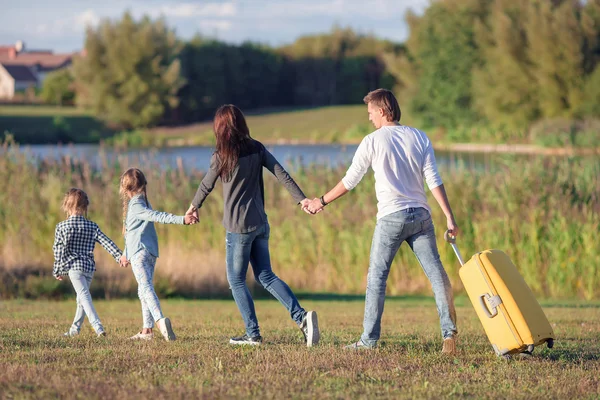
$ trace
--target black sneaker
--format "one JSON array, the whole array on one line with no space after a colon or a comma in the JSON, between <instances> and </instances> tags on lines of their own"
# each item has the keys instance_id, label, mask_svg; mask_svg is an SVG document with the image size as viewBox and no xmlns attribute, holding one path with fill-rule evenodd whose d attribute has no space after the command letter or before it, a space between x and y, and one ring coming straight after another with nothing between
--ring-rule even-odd
<instances>
[{"instance_id":1,"label":"black sneaker","mask_svg":"<svg viewBox=\"0 0 600 400\"><path fill-rule=\"evenodd\" d=\"M230 344L241 345L254 345L254 346L262 344L262 337L260 336L250 337L246 334L242 335L244 336L236 337L232 337L229 342Z\"/></svg>"},{"instance_id":2,"label":"black sneaker","mask_svg":"<svg viewBox=\"0 0 600 400\"><path fill-rule=\"evenodd\" d=\"M304 317L300 328L304 336L307 347L311 347L314 345L318 344L320 337L317 314L315 311L308 311Z\"/></svg>"}]
</instances>

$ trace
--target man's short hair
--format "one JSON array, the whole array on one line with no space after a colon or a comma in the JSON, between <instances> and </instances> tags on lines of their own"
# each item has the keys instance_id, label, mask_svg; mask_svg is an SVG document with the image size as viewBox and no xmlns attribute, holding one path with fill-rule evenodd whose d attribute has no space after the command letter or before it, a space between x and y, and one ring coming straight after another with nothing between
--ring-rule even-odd
<instances>
[{"instance_id":1,"label":"man's short hair","mask_svg":"<svg viewBox=\"0 0 600 400\"><path fill-rule=\"evenodd\" d=\"M375 106L382 109L384 115L389 122L396 121L400 121L401 115L401 111L397 100L392 92L386 89L377 89L370 92L365 96L363 100L365 104L371 103Z\"/></svg>"}]
</instances>

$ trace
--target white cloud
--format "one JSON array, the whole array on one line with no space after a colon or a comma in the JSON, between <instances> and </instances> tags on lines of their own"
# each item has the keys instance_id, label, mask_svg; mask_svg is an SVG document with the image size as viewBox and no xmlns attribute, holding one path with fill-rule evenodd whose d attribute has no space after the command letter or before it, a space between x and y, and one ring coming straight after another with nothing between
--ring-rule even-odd
<instances>
[{"instance_id":1,"label":"white cloud","mask_svg":"<svg viewBox=\"0 0 600 400\"><path fill-rule=\"evenodd\" d=\"M263 2L263 6L260 10L260 16L267 18L285 18L330 17L344 19L364 18L367 19L390 19L391 16L397 15L401 16L405 13L407 9L411 9L419 13L423 11L431 1L429 0L409 0L405 1L391 0L332 0L322 1L306 0L284 1L271 0L267 2ZM247 5L253 11L258 11L254 8Z\"/></svg>"},{"instance_id":2,"label":"white cloud","mask_svg":"<svg viewBox=\"0 0 600 400\"><path fill-rule=\"evenodd\" d=\"M285 2L279 1L267 2L267 5L261 8L260 11L261 16L268 18L292 17L294 18L316 16L335 16L341 14L344 9L344 0L333 0L320 2L316 1L304 1Z\"/></svg>"},{"instance_id":3,"label":"white cloud","mask_svg":"<svg viewBox=\"0 0 600 400\"><path fill-rule=\"evenodd\" d=\"M158 7L141 9L141 13L147 14L154 17L162 15L168 17L187 18L200 17L210 17L219 18L232 17L237 14L237 6L232 2L199 4L182 2Z\"/></svg>"},{"instance_id":4,"label":"white cloud","mask_svg":"<svg viewBox=\"0 0 600 400\"><path fill-rule=\"evenodd\" d=\"M220 32L229 31L233 25L232 21L226 20L210 20L206 19L199 22L198 27L202 32L208 32L216 30Z\"/></svg>"},{"instance_id":5,"label":"white cloud","mask_svg":"<svg viewBox=\"0 0 600 400\"><path fill-rule=\"evenodd\" d=\"M96 27L103 18L118 19L129 9L136 20L145 14L153 18L163 16L182 38L188 38L198 31L212 33L216 30L220 39L235 42L255 40L273 44L289 43L301 35L328 31L335 24L353 28L360 32L368 32L402 42L406 38L407 30L403 17L409 8L420 15L433 0L135 0L103 0L98 3L78 0L57 0L51 4L44 0L29 0L30 6L12 6L0 12L0 30L5 41L20 39L26 40L28 44L52 48L58 51L80 47L83 42L85 26ZM38 11L33 14L29 11L32 7Z\"/></svg>"},{"instance_id":6,"label":"white cloud","mask_svg":"<svg viewBox=\"0 0 600 400\"><path fill-rule=\"evenodd\" d=\"M93 10L89 9L82 13L77 15L73 18L75 26L78 30L84 29L89 26L93 27L97 26L100 21L100 17Z\"/></svg>"},{"instance_id":7,"label":"white cloud","mask_svg":"<svg viewBox=\"0 0 600 400\"><path fill-rule=\"evenodd\" d=\"M49 31L49 27L48 24L40 24L36 26L35 32L41 34L47 33Z\"/></svg>"}]
</instances>

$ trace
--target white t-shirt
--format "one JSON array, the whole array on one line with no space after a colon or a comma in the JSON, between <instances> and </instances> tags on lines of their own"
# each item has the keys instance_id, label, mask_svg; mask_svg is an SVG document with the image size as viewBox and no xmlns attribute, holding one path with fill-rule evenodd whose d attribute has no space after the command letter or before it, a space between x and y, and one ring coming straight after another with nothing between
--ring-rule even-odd
<instances>
[{"instance_id":1,"label":"white t-shirt","mask_svg":"<svg viewBox=\"0 0 600 400\"><path fill-rule=\"evenodd\" d=\"M430 190L439 186L443 183L437 169L434 153L431 143L425 133L417 129L406 126L384 126L368 135L361 142L355 154L351 165L342 181L347 190L354 189L371 166L375 175L375 186L378 203L377 219L398 211L412 207L422 207L431 212L425 193L424 184L426 182Z\"/></svg>"}]
</instances>

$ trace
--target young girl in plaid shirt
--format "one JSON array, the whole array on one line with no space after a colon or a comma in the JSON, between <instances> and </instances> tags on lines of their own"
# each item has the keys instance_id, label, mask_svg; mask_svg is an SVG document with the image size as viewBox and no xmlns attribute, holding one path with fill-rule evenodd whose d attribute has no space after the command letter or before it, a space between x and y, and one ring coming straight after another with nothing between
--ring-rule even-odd
<instances>
[{"instance_id":1,"label":"young girl in plaid shirt","mask_svg":"<svg viewBox=\"0 0 600 400\"><path fill-rule=\"evenodd\" d=\"M55 239L53 247L55 261L54 265L53 274L57 279L62 281L64 276L68 275L77 295L77 307L73 324L65 336L74 336L79 334L85 316L87 315L89 321L98 336L107 336L93 304L89 288L95 271L94 248L96 242L100 243L118 263L122 254L120 250L100 229L97 224L87 219L87 210L90 202L87 195L82 189L72 188L66 194L63 201L62 209L67 215L67 219L57 224L55 232Z\"/></svg>"},{"instance_id":2,"label":"young girl in plaid shirt","mask_svg":"<svg viewBox=\"0 0 600 400\"><path fill-rule=\"evenodd\" d=\"M143 330L130 338L136 340L149 340L153 338L153 329L155 322L166 341L177 340L170 320L163 315L153 284L153 279L156 261L159 255L157 234L153 222L168 224L192 224L198 222L194 216L177 216L169 213L153 210L148 200L146 191L147 181L142 171L136 168L130 168L122 174L120 185L120 194L123 201L123 232L125 239L125 250L121 260L121 265L131 263L133 273L138 283L138 295L142 305Z\"/></svg>"}]
</instances>

